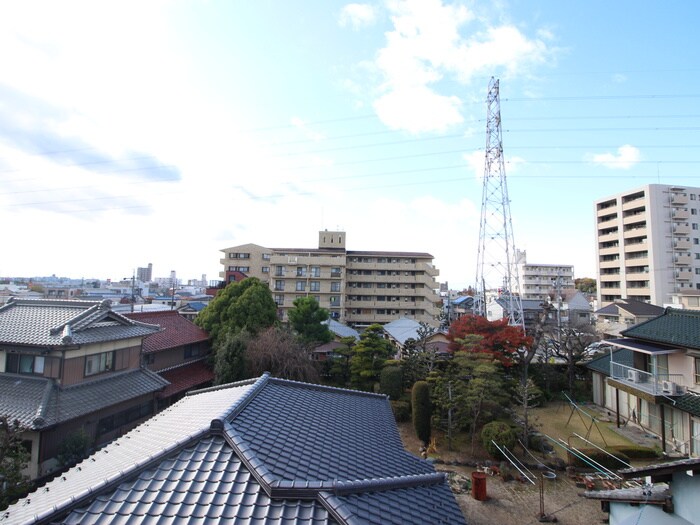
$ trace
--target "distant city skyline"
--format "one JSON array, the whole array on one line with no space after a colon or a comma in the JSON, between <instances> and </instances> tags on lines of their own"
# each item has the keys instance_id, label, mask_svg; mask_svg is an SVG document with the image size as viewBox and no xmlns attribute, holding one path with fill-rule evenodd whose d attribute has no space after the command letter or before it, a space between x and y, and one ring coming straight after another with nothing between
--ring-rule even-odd
<instances>
[{"instance_id":1,"label":"distant city skyline","mask_svg":"<svg viewBox=\"0 0 700 525\"><path fill-rule=\"evenodd\" d=\"M350 3L310 0L302 5L288 2L53 2L31 1L0 5L0 183L0 221L4 226L0 276L55 275L120 279L152 261L155 275L219 279L221 249L256 241L267 246L306 246L315 243L314 232L325 228L346 230L348 249L428 252L453 290L474 285L484 160L486 97L490 77L499 78L504 149L515 244L532 263L574 265L574 277L595 277L595 200L649 183L700 186L697 173L700 100L695 22L700 6L687 1L680 10L661 3L526 1L484 2L417 0Z\"/></svg>"}]
</instances>

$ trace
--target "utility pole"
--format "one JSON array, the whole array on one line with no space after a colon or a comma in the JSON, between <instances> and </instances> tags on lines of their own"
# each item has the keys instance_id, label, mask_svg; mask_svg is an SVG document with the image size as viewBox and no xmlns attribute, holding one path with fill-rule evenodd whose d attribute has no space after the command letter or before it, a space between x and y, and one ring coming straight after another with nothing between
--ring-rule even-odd
<instances>
[{"instance_id":1,"label":"utility pole","mask_svg":"<svg viewBox=\"0 0 700 525\"><path fill-rule=\"evenodd\" d=\"M515 257L515 249L506 179L503 151L500 106L499 83L497 79L491 78L487 100L487 132L479 241L477 260L476 288L478 304L475 310L479 315L486 316L486 294L489 289L498 289L500 295L506 302L509 325L525 327L521 299L519 295L519 282Z\"/></svg>"}]
</instances>

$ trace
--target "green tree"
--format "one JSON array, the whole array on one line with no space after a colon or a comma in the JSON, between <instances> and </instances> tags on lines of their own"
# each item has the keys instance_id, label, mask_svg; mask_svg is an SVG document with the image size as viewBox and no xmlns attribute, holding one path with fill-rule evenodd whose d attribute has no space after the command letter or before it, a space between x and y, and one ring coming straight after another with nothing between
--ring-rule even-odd
<instances>
[{"instance_id":1,"label":"green tree","mask_svg":"<svg viewBox=\"0 0 700 525\"><path fill-rule=\"evenodd\" d=\"M401 366L393 365L391 366L386 366L381 370L380 377L380 392L389 396L391 400L397 400L402 396L404 391L402 377L402 371Z\"/></svg>"},{"instance_id":2,"label":"green tree","mask_svg":"<svg viewBox=\"0 0 700 525\"><path fill-rule=\"evenodd\" d=\"M57 459L60 469L68 468L76 464L89 455L89 451L92 445L92 439L83 428L67 436L60 444Z\"/></svg>"},{"instance_id":3,"label":"green tree","mask_svg":"<svg viewBox=\"0 0 700 525\"><path fill-rule=\"evenodd\" d=\"M4 509L10 504L22 497L29 491L31 484L27 476L23 475L23 471L28 465L30 458L29 453L22 443L22 428L18 420L10 421L3 415L0 419L0 479L0 510Z\"/></svg>"},{"instance_id":4,"label":"green tree","mask_svg":"<svg viewBox=\"0 0 700 525\"><path fill-rule=\"evenodd\" d=\"M354 351L354 347L358 339L353 336L342 337L340 341L342 345L333 350L332 362L329 368L330 377L334 384L344 387L349 385L351 375L350 364Z\"/></svg>"},{"instance_id":5,"label":"green tree","mask_svg":"<svg viewBox=\"0 0 700 525\"><path fill-rule=\"evenodd\" d=\"M591 294L595 294L597 291L597 284L596 279L584 277L575 279L574 282L576 289L584 293Z\"/></svg>"},{"instance_id":6,"label":"green tree","mask_svg":"<svg viewBox=\"0 0 700 525\"><path fill-rule=\"evenodd\" d=\"M431 422L432 412L430 396L430 386L428 382L424 381L419 381L414 384L411 394L413 425L417 436L426 447L430 440L431 432Z\"/></svg>"},{"instance_id":7,"label":"green tree","mask_svg":"<svg viewBox=\"0 0 700 525\"><path fill-rule=\"evenodd\" d=\"M356 388L369 391L373 391L385 362L393 352L393 348L390 342L383 338L382 334L383 330L381 325L376 324L370 326L361 334L360 339L354 347L352 356L350 362L351 384Z\"/></svg>"},{"instance_id":8,"label":"green tree","mask_svg":"<svg viewBox=\"0 0 700 525\"><path fill-rule=\"evenodd\" d=\"M229 331L237 332L244 329L253 335L277 323L277 307L268 286L257 278L247 278L241 281L230 283L227 287L220 291L210 303L195 319L195 323L209 333L215 343Z\"/></svg>"},{"instance_id":9,"label":"green tree","mask_svg":"<svg viewBox=\"0 0 700 525\"><path fill-rule=\"evenodd\" d=\"M327 324L323 323L329 319L329 311L320 307L318 301L311 296L296 298L293 303L294 306L288 312L288 317L292 327L304 342L311 344L322 344L331 341L333 336Z\"/></svg>"},{"instance_id":10,"label":"green tree","mask_svg":"<svg viewBox=\"0 0 700 525\"><path fill-rule=\"evenodd\" d=\"M250 340L250 334L245 330L237 332L229 331L214 345L214 362L215 384L223 384L237 381L248 378L245 361L246 349Z\"/></svg>"}]
</instances>

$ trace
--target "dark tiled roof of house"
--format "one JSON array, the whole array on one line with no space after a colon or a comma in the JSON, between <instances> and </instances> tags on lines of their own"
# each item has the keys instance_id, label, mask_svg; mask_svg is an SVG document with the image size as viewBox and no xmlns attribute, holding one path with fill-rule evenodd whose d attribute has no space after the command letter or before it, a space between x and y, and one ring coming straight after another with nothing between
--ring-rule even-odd
<instances>
[{"instance_id":1,"label":"dark tiled roof of house","mask_svg":"<svg viewBox=\"0 0 700 525\"><path fill-rule=\"evenodd\" d=\"M129 319L111 310L108 302L68 300L11 299L6 304L0 307L0 343L20 345L43 346L52 346L81 345L145 336L158 332L158 327Z\"/></svg>"},{"instance_id":2,"label":"dark tiled roof of house","mask_svg":"<svg viewBox=\"0 0 700 525\"><path fill-rule=\"evenodd\" d=\"M620 310L628 313L636 317L648 317L661 315L664 311L663 307L632 299L621 299L598 310L595 313L599 315L620 315Z\"/></svg>"},{"instance_id":3,"label":"dark tiled roof of house","mask_svg":"<svg viewBox=\"0 0 700 525\"><path fill-rule=\"evenodd\" d=\"M214 373L204 360L200 360L159 372L160 376L170 383L158 396L164 398L197 388L210 385L214 378Z\"/></svg>"},{"instance_id":4,"label":"dark tiled roof of house","mask_svg":"<svg viewBox=\"0 0 700 525\"><path fill-rule=\"evenodd\" d=\"M59 387L52 379L16 374L0 374L0 414L16 419L24 426L31 429L41 429L101 410L113 405L155 392L167 386L169 382L156 374L144 369L132 369L103 375L95 379L66 387Z\"/></svg>"},{"instance_id":5,"label":"dark tiled roof of house","mask_svg":"<svg viewBox=\"0 0 700 525\"><path fill-rule=\"evenodd\" d=\"M688 348L700 348L700 311L684 310L671 308L667 308L661 316L640 323L620 333L626 337L641 339L674 346L680 346Z\"/></svg>"},{"instance_id":6,"label":"dark tiled roof of house","mask_svg":"<svg viewBox=\"0 0 700 525\"><path fill-rule=\"evenodd\" d=\"M1 525L31 523L102 524L126 521L134 525L158 522L217 523L273 523L281 525L391 524L466 524L442 473L436 473L431 464L404 451L387 397L270 378L267 374L258 379L192 393L19 502L0 515Z\"/></svg>"},{"instance_id":7,"label":"dark tiled roof of house","mask_svg":"<svg viewBox=\"0 0 700 525\"><path fill-rule=\"evenodd\" d=\"M160 326L161 331L148 336L143 343L143 353L149 353L158 352L191 344L207 341L209 337L207 332L184 317L176 311L169 310L165 311L127 313L125 317L136 321Z\"/></svg>"},{"instance_id":8,"label":"dark tiled roof of house","mask_svg":"<svg viewBox=\"0 0 700 525\"><path fill-rule=\"evenodd\" d=\"M696 417L700 417L700 394L688 390L686 393L679 397L674 397L674 408L692 415Z\"/></svg>"}]
</instances>

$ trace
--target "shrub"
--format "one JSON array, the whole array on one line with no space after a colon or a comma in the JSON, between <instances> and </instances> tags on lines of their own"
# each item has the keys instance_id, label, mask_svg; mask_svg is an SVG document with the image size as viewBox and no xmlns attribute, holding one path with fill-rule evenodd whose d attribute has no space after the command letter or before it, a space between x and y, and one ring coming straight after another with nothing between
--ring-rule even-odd
<instances>
[{"instance_id":1,"label":"shrub","mask_svg":"<svg viewBox=\"0 0 700 525\"><path fill-rule=\"evenodd\" d=\"M501 448L505 447L509 449L513 448L517 440L517 433L511 426L504 422L500 421L493 421L488 423L482 428L481 435L482 444L490 455L495 458L501 458L503 456L493 442L497 443Z\"/></svg>"},{"instance_id":2,"label":"shrub","mask_svg":"<svg viewBox=\"0 0 700 525\"><path fill-rule=\"evenodd\" d=\"M431 413L430 390L429 384L424 381L418 381L413 386L411 399L413 423L417 436L426 446L430 440L431 432Z\"/></svg>"},{"instance_id":3,"label":"shrub","mask_svg":"<svg viewBox=\"0 0 700 525\"><path fill-rule=\"evenodd\" d=\"M390 401L396 422L408 422L411 418L411 404L407 401L394 401Z\"/></svg>"},{"instance_id":4,"label":"shrub","mask_svg":"<svg viewBox=\"0 0 700 525\"><path fill-rule=\"evenodd\" d=\"M401 396L403 392L403 378L402 369L398 366L385 366L382 370L380 376L380 392L389 396L391 400L398 400Z\"/></svg>"},{"instance_id":5,"label":"shrub","mask_svg":"<svg viewBox=\"0 0 700 525\"><path fill-rule=\"evenodd\" d=\"M629 458L636 459L657 459L659 456L659 449L637 445L622 445L620 446L612 446L608 448L608 451L614 454L621 454Z\"/></svg>"}]
</instances>

